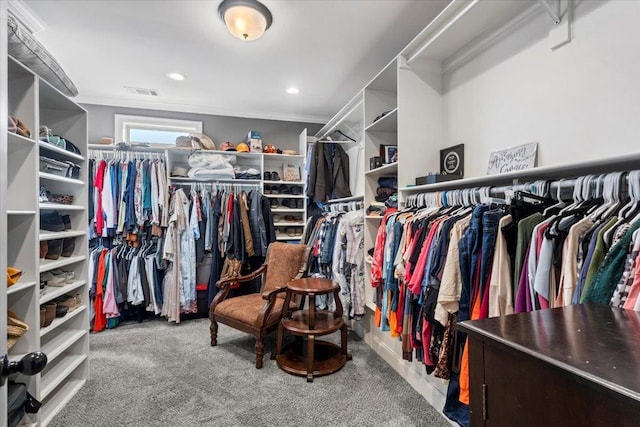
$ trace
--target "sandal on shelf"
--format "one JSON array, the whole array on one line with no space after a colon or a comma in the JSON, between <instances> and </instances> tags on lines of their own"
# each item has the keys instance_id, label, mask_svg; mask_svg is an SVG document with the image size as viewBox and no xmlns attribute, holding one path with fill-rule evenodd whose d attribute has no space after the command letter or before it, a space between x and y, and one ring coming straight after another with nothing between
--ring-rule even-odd
<instances>
[{"instance_id":1,"label":"sandal on shelf","mask_svg":"<svg viewBox=\"0 0 640 427\"><path fill-rule=\"evenodd\" d=\"M296 232L294 228L287 228L286 230L287 236L291 237L295 237L296 233L295 235Z\"/></svg>"}]
</instances>

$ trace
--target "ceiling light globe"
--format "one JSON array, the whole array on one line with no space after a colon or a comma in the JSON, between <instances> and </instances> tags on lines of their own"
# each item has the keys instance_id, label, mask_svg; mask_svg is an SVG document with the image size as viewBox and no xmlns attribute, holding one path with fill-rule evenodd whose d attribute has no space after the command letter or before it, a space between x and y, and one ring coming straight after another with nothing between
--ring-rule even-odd
<instances>
[{"instance_id":1,"label":"ceiling light globe","mask_svg":"<svg viewBox=\"0 0 640 427\"><path fill-rule=\"evenodd\" d=\"M168 74L168 77L173 80L180 81L181 81L185 80L185 76L179 73L174 73L176 72Z\"/></svg>"},{"instance_id":2,"label":"ceiling light globe","mask_svg":"<svg viewBox=\"0 0 640 427\"><path fill-rule=\"evenodd\" d=\"M286 90L287 93L292 95L299 94L299 89L295 87L291 87Z\"/></svg>"},{"instance_id":3,"label":"ceiling light globe","mask_svg":"<svg viewBox=\"0 0 640 427\"><path fill-rule=\"evenodd\" d=\"M262 36L272 23L272 16L269 10L261 3L255 0L223 0L218 9L218 13L230 32L236 37L245 41L250 41L255 40Z\"/></svg>"}]
</instances>

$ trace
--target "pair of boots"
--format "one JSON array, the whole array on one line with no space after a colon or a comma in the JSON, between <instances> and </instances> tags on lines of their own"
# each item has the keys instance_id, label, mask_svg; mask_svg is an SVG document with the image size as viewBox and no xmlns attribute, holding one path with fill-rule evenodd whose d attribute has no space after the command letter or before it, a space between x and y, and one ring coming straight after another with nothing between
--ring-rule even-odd
<instances>
[{"instance_id":1,"label":"pair of boots","mask_svg":"<svg viewBox=\"0 0 640 427\"><path fill-rule=\"evenodd\" d=\"M66 257L70 257L73 253L75 249L75 240L74 236L69 238L59 239L55 239L47 241L40 241L40 259L44 259L57 260L61 256Z\"/></svg>"}]
</instances>

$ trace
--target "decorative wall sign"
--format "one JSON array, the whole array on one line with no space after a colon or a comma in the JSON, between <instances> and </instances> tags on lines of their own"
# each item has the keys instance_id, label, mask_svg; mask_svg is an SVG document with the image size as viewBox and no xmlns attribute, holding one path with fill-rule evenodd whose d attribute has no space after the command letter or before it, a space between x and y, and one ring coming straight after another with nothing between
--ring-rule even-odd
<instances>
[{"instance_id":1,"label":"decorative wall sign","mask_svg":"<svg viewBox=\"0 0 640 427\"><path fill-rule=\"evenodd\" d=\"M443 175L458 175L463 176L464 172L464 144L460 144L440 150L440 173Z\"/></svg>"},{"instance_id":2,"label":"decorative wall sign","mask_svg":"<svg viewBox=\"0 0 640 427\"><path fill-rule=\"evenodd\" d=\"M493 152L490 155L487 174L490 175L528 169L535 167L537 155L537 142L533 142L499 151Z\"/></svg>"}]
</instances>

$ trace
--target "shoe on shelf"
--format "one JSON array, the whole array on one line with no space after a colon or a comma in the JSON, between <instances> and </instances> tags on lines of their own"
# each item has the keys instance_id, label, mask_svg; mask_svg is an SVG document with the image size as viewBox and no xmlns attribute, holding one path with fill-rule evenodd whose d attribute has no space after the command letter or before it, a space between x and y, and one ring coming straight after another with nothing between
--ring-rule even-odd
<instances>
[{"instance_id":1,"label":"shoe on shelf","mask_svg":"<svg viewBox=\"0 0 640 427\"><path fill-rule=\"evenodd\" d=\"M56 317L56 313L57 303L54 302L50 303L44 304L45 312L45 321L42 327L48 327L53 321Z\"/></svg>"},{"instance_id":2,"label":"shoe on shelf","mask_svg":"<svg viewBox=\"0 0 640 427\"><path fill-rule=\"evenodd\" d=\"M271 180L274 181L280 181L281 179L279 175L276 171L272 171L271 174Z\"/></svg>"},{"instance_id":3,"label":"shoe on shelf","mask_svg":"<svg viewBox=\"0 0 640 427\"><path fill-rule=\"evenodd\" d=\"M42 329L45 325L46 317L46 310L45 308L41 306L40 311L40 326Z\"/></svg>"},{"instance_id":4,"label":"shoe on shelf","mask_svg":"<svg viewBox=\"0 0 640 427\"><path fill-rule=\"evenodd\" d=\"M60 287L65 284L66 278L64 274L56 274L51 271L40 273L40 282L46 282L47 286Z\"/></svg>"},{"instance_id":5,"label":"shoe on shelf","mask_svg":"<svg viewBox=\"0 0 640 427\"><path fill-rule=\"evenodd\" d=\"M270 171L265 171L263 175L264 180L267 181L271 181L272 179L272 175Z\"/></svg>"},{"instance_id":6,"label":"shoe on shelf","mask_svg":"<svg viewBox=\"0 0 640 427\"><path fill-rule=\"evenodd\" d=\"M289 199L283 199L282 202L282 206L287 208L291 209L295 208L295 205L292 206L292 202L294 202L293 200Z\"/></svg>"},{"instance_id":7,"label":"shoe on shelf","mask_svg":"<svg viewBox=\"0 0 640 427\"><path fill-rule=\"evenodd\" d=\"M271 185L265 184L264 187L263 193L266 194L272 194L272 192Z\"/></svg>"},{"instance_id":8,"label":"shoe on shelf","mask_svg":"<svg viewBox=\"0 0 640 427\"><path fill-rule=\"evenodd\" d=\"M56 211L49 213L40 214L40 229L42 230L54 232L60 232L65 230L65 225L62 216Z\"/></svg>"},{"instance_id":9,"label":"shoe on shelf","mask_svg":"<svg viewBox=\"0 0 640 427\"><path fill-rule=\"evenodd\" d=\"M55 260L59 259L60 255L62 254L63 246L63 239L56 239L48 241L48 250L45 256L45 259Z\"/></svg>"},{"instance_id":10,"label":"shoe on shelf","mask_svg":"<svg viewBox=\"0 0 640 427\"><path fill-rule=\"evenodd\" d=\"M283 184L279 186L279 190L280 194L291 194L291 188L288 186Z\"/></svg>"},{"instance_id":11,"label":"shoe on shelf","mask_svg":"<svg viewBox=\"0 0 640 427\"><path fill-rule=\"evenodd\" d=\"M48 241L44 240L40 242L39 257L40 259L44 259L46 257L48 250Z\"/></svg>"},{"instance_id":12,"label":"shoe on shelf","mask_svg":"<svg viewBox=\"0 0 640 427\"><path fill-rule=\"evenodd\" d=\"M301 187L297 185L292 185L291 188L291 194L294 195L300 195L301 193Z\"/></svg>"},{"instance_id":13,"label":"shoe on shelf","mask_svg":"<svg viewBox=\"0 0 640 427\"><path fill-rule=\"evenodd\" d=\"M273 208L278 208L280 206L278 202L278 199L274 198L270 199L270 206L273 210Z\"/></svg>"},{"instance_id":14,"label":"shoe on shelf","mask_svg":"<svg viewBox=\"0 0 640 427\"><path fill-rule=\"evenodd\" d=\"M304 209L304 200L302 199L297 199L295 200L296 204L296 208L299 209Z\"/></svg>"},{"instance_id":15,"label":"shoe on shelf","mask_svg":"<svg viewBox=\"0 0 640 427\"><path fill-rule=\"evenodd\" d=\"M63 215L62 218L65 229L65 230L69 230L72 228L71 225L70 215Z\"/></svg>"},{"instance_id":16,"label":"shoe on shelf","mask_svg":"<svg viewBox=\"0 0 640 427\"><path fill-rule=\"evenodd\" d=\"M274 214L272 217L274 223L276 223L281 222L281 218L278 214Z\"/></svg>"},{"instance_id":17,"label":"shoe on shelf","mask_svg":"<svg viewBox=\"0 0 640 427\"><path fill-rule=\"evenodd\" d=\"M56 305L55 317L58 318L64 317L68 312L69 311L69 307L58 303Z\"/></svg>"},{"instance_id":18,"label":"shoe on shelf","mask_svg":"<svg viewBox=\"0 0 640 427\"><path fill-rule=\"evenodd\" d=\"M71 237L69 238L65 238L63 239L61 256L66 257L70 257L73 253L75 249L75 237Z\"/></svg>"}]
</instances>

